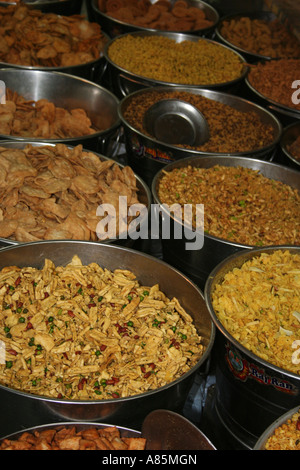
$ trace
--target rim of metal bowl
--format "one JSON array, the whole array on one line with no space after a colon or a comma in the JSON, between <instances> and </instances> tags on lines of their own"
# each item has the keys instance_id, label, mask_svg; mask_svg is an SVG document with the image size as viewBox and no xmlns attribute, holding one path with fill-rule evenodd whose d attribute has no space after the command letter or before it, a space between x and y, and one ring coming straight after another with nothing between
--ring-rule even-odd
<instances>
[{"instance_id":1,"label":"rim of metal bowl","mask_svg":"<svg viewBox=\"0 0 300 470\"><path fill-rule=\"evenodd\" d=\"M259 105L244 98L220 91L202 88L196 89L191 88L189 89L182 85L181 86L167 87L148 87L150 88L135 91L126 96L119 101L118 112L121 121L126 124L130 130L134 132L144 139L150 140L158 145L162 145L177 151L181 150L188 154L194 154L196 151L198 155L216 156L228 155L237 156L246 156L251 153L264 152L271 148L279 142L282 132L282 126L279 120L271 112ZM162 141L157 140L156 138L145 134L132 126L123 116L122 109L128 100L129 102L133 97L145 93L161 92L165 91L168 92L181 91L204 96L209 95L213 98L216 94L226 98L232 98L242 103L249 104L269 116L273 121L274 125L276 124L278 132L273 142L263 147L249 151L237 152L233 152L226 154L222 153L218 154L212 152L200 151L194 149L184 148L184 149L179 146L168 144ZM223 101L214 100L221 103ZM228 106L234 107L232 106L228 104Z\"/></svg>"},{"instance_id":2,"label":"rim of metal bowl","mask_svg":"<svg viewBox=\"0 0 300 470\"><path fill-rule=\"evenodd\" d=\"M255 12L249 12L234 14L229 14L221 18L215 30L216 36L223 42L230 47L238 51L243 54L250 56L258 60L271 60L273 57L263 55L258 53L252 52L237 45L236 45L228 40L222 35L221 30L224 22L232 19L236 19L244 17L248 17L251 19L263 19L271 21L271 20L276 18L276 15L274 13L265 11L259 11Z\"/></svg>"},{"instance_id":3,"label":"rim of metal bowl","mask_svg":"<svg viewBox=\"0 0 300 470\"><path fill-rule=\"evenodd\" d=\"M80 404L87 403L91 405L99 405L107 403L114 403L118 404L125 401L126 402L150 396L169 389L175 386L195 373L208 357L211 352L215 337L215 325L211 320L211 328L209 341L203 354L197 363L185 373L175 380L159 388L134 395L126 397L118 398L91 400L75 400L59 398L53 398L22 391L0 384L0 389L14 393L19 396L27 397L37 399L45 402L65 404ZM154 261L158 267L163 265L169 268L186 282L190 284L203 300L205 306L205 301L204 296L200 288L191 280L178 270L169 264L155 257L131 248L127 248L109 244L104 244L91 241L65 240L44 240L46 241L31 242L20 245L7 246L0 249L0 253L8 251L21 249L25 246L37 246L49 244L53 244L53 245L61 243L68 244L76 243L77 244L93 245L105 247L106 250L129 252L137 255L146 260L148 259Z\"/></svg>"},{"instance_id":4,"label":"rim of metal bowl","mask_svg":"<svg viewBox=\"0 0 300 470\"><path fill-rule=\"evenodd\" d=\"M246 261L260 255L262 253L268 253L281 250L288 250L300 254L300 246L286 245L280 245L276 246L270 246L263 248L253 248L252 250L240 251L228 256L215 267L208 276L204 289L204 296L206 304L216 328L233 344L246 355L252 358L263 365L263 366L273 370L280 374L283 374L300 382L300 375L294 373L273 364L260 357L238 342L226 329L218 318L213 308L211 298L212 290L216 281L217 276L224 270L224 274L231 271L234 267L239 267Z\"/></svg>"},{"instance_id":5,"label":"rim of metal bowl","mask_svg":"<svg viewBox=\"0 0 300 470\"><path fill-rule=\"evenodd\" d=\"M220 19L219 14L215 8L209 4L200 0L196 3L204 6L204 11L209 10L214 17L212 25L199 29L193 31L194 34L198 34L215 28L218 23ZM96 4L96 0L92 0L91 3L92 10L94 10L97 14L101 16L107 20L117 24L122 27L130 27L135 28L135 25L131 23L127 23L121 20L119 20L113 17L108 15L100 10ZM151 32L160 31L166 31L164 30L160 30L153 28L148 28L141 26L137 26L137 29L141 31L147 31ZM191 33L191 30L186 30L182 31L174 30L173 32ZM155 5L156 1L154 1L152 4ZM197 9L197 5L196 6Z\"/></svg>"},{"instance_id":6,"label":"rim of metal bowl","mask_svg":"<svg viewBox=\"0 0 300 470\"><path fill-rule=\"evenodd\" d=\"M253 450L266 450L265 445L267 441L274 433L275 429L281 426L287 422L294 414L299 412L300 408L300 405L299 405L288 411L279 417L272 423L271 423L261 435L253 448Z\"/></svg>"},{"instance_id":7,"label":"rim of metal bowl","mask_svg":"<svg viewBox=\"0 0 300 470\"><path fill-rule=\"evenodd\" d=\"M56 143L52 142L46 142L26 141L18 142L11 140L4 141L0 141L0 146L10 148L8 147L17 148L24 147L27 145L31 145L35 147L46 146L56 146ZM134 174L137 181L143 189L145 193L147 200L147 213L140 223L143 224L148 217L151 205L151 201L152 197L150 189L141 177L135 173ZM0 238L0 243L7 244L12 247L15 246L22 246L28 243L15 240L7 238ZM83 151L92 152L102 160L112 160L123 169L125 165L120 163L104 155L98 153L94 151L86 150L83 147ZM120 233L115 239L98 240L93 243L106 245L119 240L123 240ZM74 242L80 241L85 242L84 240L72 240L65 239L61 240L55 240L62 243L63 241ZM41 240L41 242L50 242L53 240ZM74 148L73 146L69 145L68 148ZM130 230L127 234L130 235ZM40 241L35 242L40 244Z\"/></svg>"},{"instance_id":8,"label":"rim of metal bowl","mask_svg":"<svg viewBox=\"0 0 300 470\"><path fill-rule=\"evenodd\" d=\"M160 200L156 189L160 178L162 177L163 173L170 171L174 168L178 167L178 165L182 166L186 166L198 160L201 161L201 159L206 157L197 156L192 157L188 157L169 164L164 167L157 172L152 181L151 191L154 201L161 206L162 211L166 213L170 217L174 219L173 215L167 209ZM296 176L298 176L298 171L291 168L285 167L281 165L270 162L264 161L257 159L248 159L244 157L240 157L235 155L228 155L224 154L216 155L211 155L207 154L207 157L211 160L216 160L220 164L222 164L218 161L224 158L229 158L234 162L236 161L239 165L243 165L243 163L248 161L252 163L266 166L279 168L283 168L287 171L292 173ZM250 245L243 244L224 239L205 233L203 238L208 238L217 242L221 242L225 245L230 245L238 248L241 250L249 250L259 249L254 246ZM260 250L267 249L267 245L266 247L260 248Z\"/></svg>"},{"instance_id":9,"label":"rim of metal bowl","mask_svg":"<svg viewBox=\"0 0 300 470\"><path fill-rule=\"evenodd\" d=\"M106 44L103 51L104 56L109 64L121 72L131 77L133 77L142 81L152 83L156 85L183 86L186 88L202 88L206 87L211 88L219 88L233 85L245 78L248 73L249 68L243 56L229 47L214 40L180 32L172 32L160 31L154 30L156 31L138 31L122 34L109 40ZM152 79L145 76L139 75L129 71L116 64L109 56L108 50L112 43L127 36L162 36L177 40L176 42L188 41L195 42L202 41L211 43L221 48L229 50L239 58L244 67L244 69L240 76L230 81L213 84L183 84Z\"/></svg>"},{"instance_id":10,"label":"rim of metal bowl","mask_svg":"<svg viewBox=\"0 0 300 470\"><path fill-rule=\"evenodd\" d=\"M57 76L63 78L71 80L78 83L86 84L96 89L100 90L115 101L116 109L116 115L119 102L119 100L111 91L96 83L78 76L72 74L54 70L52 71L44 69L43 70L34 68L30 69L27 68L23 69L15 69L10 67L8 68L0 68L0 79L2 74L10 73L14 75L20 72L24 73L33 72L38 75L46 74L53 77ZM79 140L81 141L90 140L104 135L117 129L121 124L119 116L111 127L96 132L92 134L86 134L78 137L58 138L50 138L46 140L50 143L64 143L67 145ZM26 142L30 140L30 143L36 142L37 143L45 144L45 138L24 137L4 134L0 134L0 142L7 141Z\"/></svg>"},{"instance_id":11,"label":"rim of metal bowl","mask_svg":"<svg viewBox=\"0 0 300 470\"><path fill-rule=\"evenodd\" d=\"M298 128L299 132L299 137L300 135L300 121L298 122L294 122L287 126L283 131L280 142L281 149L288 159L290 160L300 168L300 158L296 159L293 155L289 153L286 147L287 142L285 141L291 131Z\"/></svg>"}]
</instances>

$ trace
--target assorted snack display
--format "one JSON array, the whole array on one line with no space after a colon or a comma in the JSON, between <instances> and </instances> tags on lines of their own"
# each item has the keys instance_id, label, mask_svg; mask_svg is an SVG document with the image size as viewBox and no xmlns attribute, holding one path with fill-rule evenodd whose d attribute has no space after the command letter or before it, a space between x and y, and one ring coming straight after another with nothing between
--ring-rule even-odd
<instances>
[{"instance_id":1,"label":"assorted snack display","mask_svg":"<svg viewBox=\"0 0 300 470\"><path fill-rule=\"evenodd\" d=\"M190 105L203 116L208 126L208 138L199 145L179 144L179 149L227 157L237 153L252 154L277 143L276 130L261 112L245 110L241 104L234 106L191 91L196 87L210 89L230 84L227 94L242 97L245 89L254 93L253 102L275 104L284 129L286 117L294 120L300 110L299 94L293 93L300 77L300 44L288 25L280 20L241 14L223 19L217 28L204 3L190 0L92 0L99 12L110 19L133 27L133 32L109 38L99 20L89 20L89 14L63 15L43 11L20 1L0 6L0 61L3 68L24 68L24 83L27 69L54 69L65 77L63 69L92 64L107 54L104 69L96 72L95 80L108 89L118 84L121 94L131 95L139 78L147 93L134 93L122 116L131 128L147 137L152 137L145 125L147 111L160 101L179 101ZM119 257L117 269L109 269L97 259L85 264L75 251L70 260L61 266L45 256L41 268L16 260L0 270L0 346L5 345L5 360L0 362L0 391L13 392L16 401L23 394L63 404L79 403L80 407L116 402L116 410L123 399L135 399L167 388L195 369L209 348L202 326L185 305L189 293L176 294L178 285L172 285L168 294L156 279L156 272L151 273L151 284L141 281L133 269L126 268L126 253ZM296 380L300 372L298 360L291 360L291 353L299 343L300 307L299 301L300 254L291 249L300 247L300 194L295 169L293 185L260 173L259 158L253 158L253 167L216 164L208 168L186 165L164 172L156 189L161 203L168 206L205 205L204 233L232 245L243 244L250 251L259 247L265 251L227 272L215 285L211 295L212 308L222 326L247 351ZM136 174L123 155L118 155L126 129L120 125L107 154L85 149L83 144L68 147L62 140L90 136L102 130L90 114L80 106L74 106L68 88L62 105L45 97L27 96L8 86L0 98L0 135L17 145L0 145L0 235L4 247L63 241L101 245L98 230L99 224L108 214L98 215L99 204L110 204L120 217L120 197L126 196L127 228L140 214L131 215L129 207L144 202L139 180L145 175ZM113 425L82 427L75 424L25 429L17 423L18 435L0 436L0 450L147 450L147 442L141 433ZM300 419L298 410L284 423L276 428L265 444L265 450L300 450ZM245 382L237 355L226 360L233 377ZM159 160L156 147L148 151L138 142L139 159ZM296 159L300 159L299 136L287 145L287 151ZM123 72L135 76L128 90L120 85ZM110 73L116 66L119 79L112 84ZM254 63L244 59L243 52L257 56ZM203 33L214 28L220 37ZM292 384L289 391L292 398L297 395ZM276 383L276 393L287 381ZM44 139L36 146L30 139ZM61 139L62 143L51 144L51 139ZM157 91L157 84L164 85L164 91ZM29 140L19 145L18 138ZM201 314L201 304L194 307ZM180 91L171 85L182 85Z\"/></svg>"}]
</instances>

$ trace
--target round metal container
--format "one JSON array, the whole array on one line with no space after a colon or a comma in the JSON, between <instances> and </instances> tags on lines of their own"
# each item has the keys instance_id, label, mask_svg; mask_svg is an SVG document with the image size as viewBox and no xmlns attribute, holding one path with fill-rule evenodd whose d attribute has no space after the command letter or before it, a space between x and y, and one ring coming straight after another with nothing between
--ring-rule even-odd
<instances>
[{"instance_id":1,"label":"round metal container","mask_svg":"<svg viewBox=\"0 0 300 470\"><path fill-rule=\"evenodd\" d=\"M236 54L240 61L245 65L241 76L229 82L209 85L204 84L193 85L195 84L180 85L185 87L185 89L197 89L201 88L216 89L223 89L227 90L233 88L242 82L248 72L248 68L245 60L241 55L230 48L215 41L209 39L201 38L189 34L170 32L146 31L135 31L112 39L106 44L103 53L107 62L113 88L113 92L120 98L124 97L137 90L155 86L177 86L180 84L157 80L138 75L127 70L115 64L109 57L108 50L112 43L121 37L128 35L136 37L141 37L162 36L174 40L177 44L186 41L198 42L200 40L208 42L231 51Z\"/></svg>"},{"instance_id":2,"label":"round metal container","mask_svg":"<svg viewBox=\"0 0 300 470\"><path fill-rule=\"evenodd\" d=\"M206 303L216 328L216 339L214 349L216 360L216 397L215 406L220 419L224 426L235 438L247 448L253 448L258 438L272 422L288 410L299 404L300 388L300 376L273 365L254 354L239 343L223 326L215 314L212 304L212 296L215 286L224 279L225 274L235 268L239 268L245 262L262 253L271 253L275 250L284 248L299 255L300 247L290 247L270 247L235 253L224 260L212 270L207 280L204 292Z\"/></svg>"},{"instance_id":3,"label":"round metal container","mask_svg":"<svg viewBox=\"0 0 300 470\"><path fill-rule=\"evenodd\" d=\"M23 0L23 3L27 4L27 5L46 13L53 13L57 14L66 15L80 14L82 6L83 0ZM15 5L18 3L17 2L11 1L1 1L0 6L4 6Z\"/></svg>"},{"instance_id":4,"label":"round metal container","mask_svg":"<svg viewBox=\"0 0 300 470\"><path fill-rule=\"evenodd\" d=\"M165 172L169 172L176 168L182 168L189 165L201 168L209 168L215 165L234 167L239 166L257 170L263 175L268 178L280 181L300 190L300 181L298 172L289 168L276 164L255 159L233 156L224 156L217 156L190 157L168 165L157 173L152 182L152 194L155 203L159 205L161 211L165 216L170 218L170 232L171 236L167 239L162 239L163 259L186 274L203 289L210 273L215 267L226 258L242 250L251 251L254 247L233 242L212 236L204 233L203 247L200 249L194 249L186 250L186 243L189 242L189 234L180 238L175 238L174 234L177 233L178 227L183 224L175 220L174 216L170 214L167 208L163 205L158 196L158 189L159 183Z\"/></svg>"},{"instance_id":5,"label":"round metal container","mask_svg":"<svg viewBox=\"0 0 300 470\"><path fill-rule=\"evenodd\" d=\"M300 135L300 121L291 124L284 129L282 135L280 142L280 146L283 153L285 157L285 162L293 168L300 170L300 158L296 158L289 152L288 148Z\"/></svg>"},{"instance_id":6,"label":"round metal container","mask_svg":"<svg viewBox=\"0 0 300 470\"><path fill-rule=\"evenodd\" d=\"M147 209L147 214L141 217L140 223L140 227L148 227L148 219L150 211L151 202L152 198L150 190L143 180L137 175L135 174L138 191L139 198L139 202L144 205ZM28 144L32 145L37 147L47 145L47 146L51 145L55 146L55 143L51 143L27 141L22 142L6 141L0 141L0 146L9 149L22 149ZM135 241L134 236L129 228L128 233L126 238L123 238L123 236L119 235L114 239L107 239L102 241L103 244L109 243L113 243L122 246L133 247ZM0 238L0 246L4 247L10 245L18 245L22 244L22 243L12 239L4 238ZM100 154L94 153L98 156L100 160L104 161L110 158ZM125 165L115 162L122 167ZM73 148L70 145L69 148Z\"/></svg>"},{"instance_id":7,"label":"round metal container","mask_svg":"<svg viewBox=\"0 0 300 470\"><path fill-rule=\"evenodd\" d=\"M214 340L215 330L208 311L202 294L198 287L182 274L169 265L153 257L131 249L113 245L90 242L64 241L48 241L3 248L0 254L0 269L10 265L43 267L45 258L51 259L56 265L66 265L76 253L85 265L94 262L110 270L119 269L127 269L133 271L139 282L145 285L159 284L161 290L170 297L176 296L186 310L192 317L198 332L202 337L206 348L203 355L196 365L178 379L158 389L126 398L103 400L91 400L87 401L58 399L53 399L22 392L0 385L0 401L1 419L0 426L2 435L17 431L22 423L27 422L33 426L61 420L94 421L129 426L138 430L147 414L155 409L161 408L175 411L181 409L187 397L197 372L209 357Z\"/></svg>"},{"instance_id":8,"label":"round metal container","mask_svg":"<svg viewBox=\"0 0 300 470\"><path fill-rule=\"evenodd\" d=\"M216 38L224 44L242 54L247 61L251 63L256 62L260 60L270 60L272 57L252 52L241 47L231 42L224 37L221 31L225 21L226 22L232 20L237 20L241 18L247 17L251 20L263 20L267 22L271 22L277 18L275 14L271 12L265 11L261 11L257 12L248 12L236 14L231 14L221 18L215 30Z\"/></svg>"},{"instance_id":9,"label":"round metal container","mask_svg":"<svg viewBox=\"0 0 300 470\"><path fill-rule=\"evenodd\" d=\"M118 109L119 116L123 125L126 149L129 163L132 167L150 185L156 173L165 167L166 165L184 158L196 156L219 155L214 153L203 152L193 149L182 148L178 146L167 144L143 133L136 129L125 119L124 114L131 101L135 96L149 93L153 93L153 88L137 91L122 99L119 104ZM245 99L226 93L212 90L202 89L191 89L187 90L185 87L173 87L171 90L167 87L158 87L154 89L157 93L164 91L183 91L203 96L207 98L224 104L232 107L241 112L256 112L263 123L272 126L274 130L274 140L268 145L251 151L232 153L229 155L266 160L271 160L282 133L282 127L278 119L262 107Z\"/></svg>"},{"instance_id":10,"label":"round metal container","mask_svg":"<svg viewBox=\"0 0 300 470\"><path fill-rule=\"evenodd\" d=\"M48 139L48 143L62 143L73 146L81 144L86 148L105 154L109 153L111 144L120 131L120 120L118 116L118 105L119 101L113 93L97 84L81 78L59 72L51 72L38 70L0 69L0 80L4 81L5 87L15 91L26 99L36 101L42 99L47 99L55 104L55 106L64 108L70 110L76 108L80 108L85 110L93 125L101 130L92 134L74 138ZM44 141L44 138L22 137L1 134L0 137L0 144L2 139L23 142L30 140L38 143ZM103 123L107 126L104 130Z\"/></svg>"},{"instance_id":11,"label":"round metal container","mask_svg":"<svg viewBox=\"0 0 300 470\"><path fill-rule=\"evenodd\" d=\"M274 421L261 435L253 448L253 450L266 450L265 446L268 440L274 433L277 428L287 423L288 420L292 418L293 415L299 412L299 405L294 408L288 411Z\"/></svg>"},{"instance_id":12,"label":"round metal container","mask_svg":"<svg viewBox=\"0 0 300 470\"><path fill-rule=\"evenodd\" d=\"M157 31L157 29L148 28L131 24L114 18L101 11L98 6L97 0L91 0L91 7L93 19L99 23L103 29L111 38L127 33L138 31ZM219 20L219 14L212 6L204 2L196 0L186 0L187 4L190 6L201 9L205 14L206 18L212 22L211 26L191 31L182 31L183 33L196 34L199 36L205 36L210 34L216 26ZM158 0L150 0L151 4L155 4Z\"/></svg>"}]
</instances>

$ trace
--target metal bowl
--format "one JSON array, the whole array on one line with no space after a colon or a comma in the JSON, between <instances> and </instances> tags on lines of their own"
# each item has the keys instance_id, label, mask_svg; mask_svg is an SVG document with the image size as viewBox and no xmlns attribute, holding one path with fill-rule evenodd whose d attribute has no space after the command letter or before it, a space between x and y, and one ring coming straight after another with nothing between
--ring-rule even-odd
<instances>
[{"instance_id":1,"label":"metal bowl","mask_svg":"<svg viewBox=\"0 0 300 470\"><path fill-rule=\"evenodd\" d=\"M225 22L232 20L236 20L245 17L249 18L251 20L264 20L270 22L276 19L276 15L272 12L264 11L258 11L256 12L249 12L234 14L227 15L221 18L215 30L216 36L221 42L242 54L248 62L255 62L259 60L268 60L272 59L272 57L252 52L246 49L242 48L226 39L222 34L222 28Z\"/></svg>"},{"instance_id":2,"label":"metal bowl","mask_svg":"<svg viewBox=\"0 0 300 470\"><path fill-rule=\"evenodd\" d=\"M261 249L254 249L236 253L226 258L213 269L207 280L204 292L206 303L213 321L216 327L216 339L214 349L216 361L216 400L215 407L222 423L228 431L248 448L253 448L259 437L274 420L293 407L299 405L300 381L300 376L276 366L262 359L239 343L223 326L215 314L212 304L212 294L216 285L221 282L227 272L240 267L245 262L263 253L271 253L277 250L286 249L293 253L300 254L300 247L290 246L274 246Z\"/></svg>"},{"instance_id":3,"label":"metal bowl","mask_svg":"<svg viewBox=\"0 0 300 470\"><path fill-rule=\"evenodd\" d=\"M46 13L53 13L57 14L66 15L80 14L82 6L83 0L23 0L23 3L27 4L27 5ZM0 6L4 6L15 5L18 3L14 1L1 1Z\"/></svg>"},{"instance_id":4,"label":"metal bowl","mask_svg":"<svg viewBox=\"0 0 300 470\"><path fill-rule=\"evenodd\" d=\"M176 411L182 408L192 385L195 375L201 366L205 364L210 354L214 340L215 330L205 303L203 295L196 285L178 271L164 262L153 257L131 249L113 245L90 242L64 241L48 241L3 248L0 252L0 269L10 265L42 267L46 258L50 259L57 265L66 265L76 253L85 265L94 261L110 270L121 269L131 270L136 276L138 281L145 285L153 285L158 283L162 291L171 298L175 295L193 319L198 332L202 337L206 349L197 364L182 376L176 380L158 389L126 398L103 400L77 400L53 399L22 392L0 385L0 408L2 418L0 424L1 434L11 432L18 429L22 423L31 421L31 425L47 423L64 418L68 420L89 421L116 423L121 426L129 426L135 429L139 427L145 417L149 412L159 408Z\"/></svg>"},{"instance_id":5,"label":"metal bowl","mask_svg":"<svg viewBox=\"0 0 300 470\"><path fill-rule=\"evenodd\" d=\"M293 143L300 135L300 121L291 124L284 129L282 135L280 142L280 146L283 153L287 160L288 166L290 166L296 169L300 170L300 158L296 158L290 153L288 149L289 145Z\"/></svg>"},{"instance_id":6,"label":"metal bowl","mask_svg":"<svg viewBox=\"0 0 300 470\"><path fill-rule=\"evenodd\" d=\"M135 37L141 37L162 36L174 40L177 44L186 41L198 42L200 40L214 44L220 47L231 51L236 55L244 66L241 76L233 80L227 82L208 85L204 84L192 84L184 85L186 89L196 90L200 88L217 89L230 89L240 84L247 74L248 72L248 67L245 60L241 55L230 48L210 39L202 38L188 34L171 32L147 31L135 31L112 39L106 44L103 53L108 65L108 71L110 74L114 93L119 97L124 97L137 90L155 86L177 86L180 84L157 80L138 75L120 67L111 60L108 52L109 48L114 41L128 35Z\"/></svg>"},{"instance_id":7,"label":"metal bowl","mask_svg":"<svg viewBox=\"0 0 300 470\"><path fill-rule=\"evenodd\" d=\"M139 224L140 229L143 230L143 227L148 228L148 221L152 198L150 190L143 180L139 176L135 174L138 192L139 203L143 205L147 210L146 214L141 214ZM130 226L126 237L121 234L113 239L111 238L103 240L102 243L113 243L122 246L133 247L135 240L135 228L131 229ZM49 146L55 146L55 143L38 142L28 141L17 142L11 141L0 141L0 146L9 149L23 149L28 144L38 147L46 145ZM20 245L24 243L8 238L0 238L0 247L3 247L13 245ZM108 160L110 158L94 152L102 161ZM125 166L117 162L114 162L122 167ZM72 149L72 146L68 147Z\"/></svg>"},{"instance_id":8,"label":"metal bowl","mask_svg":"<svg viewBox=\"0 0 300 470\"><path fill-rule=\"evenodd\" d=\"M150 88L134 92L121 100L118 107L118 111L123 127L128 160L136 172L150 185L156 173L168 164L179 160L183 158L198 156L217 155L214 153L202 152L194 149L190 149L168 144L153 137L148 136L135 128L125 119L124 114L132 99L136 96L155 92L159 93L165 91L182 91L200 95L213 100L230 106L242 112L256 112L260 117L262 122L273 127L274 131L274 140L268 145L251 151L239 152L233 152L229 154L241 157L254 158L265 160L271 160L282 133L282 127L278 119L262 107L256 104L239 97L226 93L212 90L202 89L187 89L181 86L172 88L162 87Z\"/></svg>"},{"instance_id":9,"label":"metal bowl","mask_svg":"<svg viewBox=\"0 0 300 470\"><path fill-rule=\"evenodd\" d=\"M251 246L235 243L204 233L204 243L201 249L194 249L186 250L185 248L190 236L187 231L186 237L178 238L174 236L177 227L183 223L177 221L174 217L162 203L158 196L158 189L159 183L165 172L169 172L176 168L182 168L189 165L201 168L209 168L215 165L234 167L240 166L259 171L263 175L268 178L280 181L300 190L300 181L298 172L284 166L256 159L233 156L222 155L218 156L206 156L186 158L168 165L157 173L154 178L152 184L152 193L154 202L158 205L164 215L170 218L172 228L170 229L171 236L162 240L162 247L164 260L181 270L203 289L210 273L219 263L229 256L242 250L250 251L254 248Z\"/></svg>"},{"instance_id":10,"label":"metal bowl","mask_svg":"<svg viewBox=\"0 0 300 470\"><path fill-rule=\"evenodd\" d=\"M99 9L97 0L91 0L91 9L94 20L98 22L106 33L112 38L127 33L137 31L157 31L157 29L148 28L127 23L116 19L106 14ZM181 31L190 34L196 34L200 36L205 36L212 32L216 26L219 20L219 15L215 8L205 2L198 0L186 0L188 5L200 9L205 12L205 15L207 19L213 22L211 26L191 31ZM158 0L150 0L151 4L155 4ZM171 4L174 4L174 0L171 0Z\"/></svg>"},{"instance_id":11,"label":"metal bowl","mask_svg":"<svg viewBox=\"0 0 300 470\"><path fill-rule=\"evenodd\" d=\"M59 72L53 72L37 70L4 69L0 69L0 80L4 81L5 87L17 92L28 100L34 100L47 99L52 102L57 106L70 110L76 108L84 109L96 128L103 129L93 134L73 138L47 139L51 143L63 143L74 146L78 144L82 144L86 148L106 154L109 150L112 139L115 139L120 130L120 120L118 114L118 105L119 101L113 93L97 84L81 78ZM23 142L30 140L36 142L43 142L45 138L21 137L1 134L0 137L0 144L2 139Z\"/></svg>"},{"instance_id":12,"label":"metal bowl","mask_svg":"<svg viewBox=\"0 0 300 470\"><path fill-rule=\"evenodd\" d=\"M266 450L265 446L268 440L274 433L277 428L280 427L285 424L292 418L294 414L298 413L299 411L300 406L299 405L294 408L288 411L274 421L261 435L253 448L253 450ZM279 439L280 441L280 436Z\"/></svg>"}]
</instances>

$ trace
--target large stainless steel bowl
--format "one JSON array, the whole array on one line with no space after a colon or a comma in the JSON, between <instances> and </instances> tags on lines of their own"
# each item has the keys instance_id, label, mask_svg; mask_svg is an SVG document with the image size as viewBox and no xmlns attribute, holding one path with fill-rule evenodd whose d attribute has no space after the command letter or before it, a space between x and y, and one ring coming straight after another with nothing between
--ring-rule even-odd
<instances>
[{"instance_id":1,"label":"large stainless steel bowl","mask_svg":"<svg viewBox=\"0 0 300 470\"><path fill-rule=\"evenodd\" d=\"M255 159L224 155L222 156L207 156L186 158L170 164L156 174L153 180L152 187L152 192L154 201L160 208L165 217L170 217L170 223L171 227L169 239L162 239L162 247L164 260L176 267L179 268L198 284L202 288L203 288L211 271L222 261L229 256L239 251L244 250L249 251L253 249L252 246L236 243L209 235L204 233L204 241L202 249L196 250L195 249L187 250L185 248L188 238L184 237L175 239L176 227L179 223L163 204L158 195L158 189L159 183L165 172L169 172L176 168L182 168L189 165L201 168L209 168L215 165L219 165L233 167L239 166L253 169L258 171L267 178L278 180L300 190L300 184L299 173L292 169L276 164Z\"/></svg>"},{"instance_id":2,"label":"large stainless steel bowl","mask_svg":"<svg viewBox=\"0 0 300 470\"><path fill-rule=\"evenodd\" d=\"M94 261L110 270L119 269L128 269L135 273L139 282L148 285L159 284L161 290L168 296L176 296L186 310L192 317L198 331L201 335L206 349L203 355L196 365L180 378L158 389L126 398L103 400L91 400L87 401L58 399L52 399L15 390L4 386L0 386L0 400L1 422L6 428L6 433L13 432L24 422L31 422L31 425L43 424L60 420L96 421L127 426L137 429L147 414L154 409L162 408L176 411L182 408L199 368L207 362L213 345L215 330L208 311L202 294L198 287L181 273L169 265L153 257L131 249L91 242L59 241L49 242L45 241L3 248L0 252L0 268L10 265L42 267L46 258L50 259L57 265L64 265L71 261L73 255L77 254L85 265ZM11 430L7 429L10 425Z\"/></svg>"},{"instance_id":3,"label":"large stainless steel bowl","mask_svg":"<svg viewBox=\"0 0 300 470\"><path fill-rule=\"evenodd\" d=\"M248 73L248 68L245 59L238 53L226 46L209 39L196 37L190 34L172 32L146 31L135 31L112 39L106 44L103 53L108 65L108 70L110 74L114 93L120 98L140 89L156 86L178 86L178 83L167 82L148 78L129 71L117 65L111 59L108 52L110 45L119 38L128 35L136 37L141 37L162 36L174 40L177 44L186 41L198 42L200 40L212 43L222 48L229 50L236 55L244 66L241 74L237 79L226 82L208 85L206 84L191 84L185 85L185 88L192 89L206 88L211 89L231 89L241 83Z\"/></svg>"},{"instance_id":4,"label":"large stainless steel bowl","mask_svg":"<svg viewBox=\"0 0 300 470\"><path fill-rule=\"evenodd\" d=\"M210 273L206 283L204 292L206 303L213 321L216 327L216 337L214 349L214 354L216 365L216 390L215 407L222 423L229 432L246 447L253 448L260 436L273 421L295 406L299 406L300 386L300 376L294 373L285 370L270 363L256 355L239 343L223 326L217 316L212 305L212 295L217 284L221 282L226 274L236 268L241 267L243 263L263 253L271 253L275 250L286 249L293 253L300 254L300 247L286 246L261 248L239 252L229 256L217 265Z\"/></svg>"},{"instance_id":5,"label":"large stainless steel bowl","mask_svg":"<svg viewBox=\"0 0 300 470\"><path fill-rule=\"evenodd\" d=\"M112 38L123 34L135 31L157 31L157 29L144 27L131 24L124 21L118 20L108 15L100 10L98 4L98 0L91 0L91 10L94 20L98 22L106 33ZM200 0L186 0L188 5L202 10L205 14L206 18L212 22L211 26L195 30L182 31L183 33L196 34L199 36L205 36L210 34L215 28L219 20L219 15L216 9L210 5ZM158 0L150 0L151 4L155 4ZM173 0L169 3L172 5L176 2Z\"/></svg>"},{"instance_id":6,"label":"large stainless steel bowl","mask_svg":"<svg viewBox=\"0 0 300 470\"><path fill-rule=\"evenodd\" d=\"M280 121L271 113L262 107L245 99L223 92L213 90L201 89L188 89L178 86L171 89L167 87L150 88L134 92L121 100L118 107L118 111L123 127L128 160L136 172L142 176L149 185L157 172L162 169L168 164L184 158L198 156L219 155L215 153L203 152L193 149L187 149L165 143L143 133L138 130L125 119L124 114L132 99L138 95L143 95L147 96L148 93L159 93L165 91L183 91L203 96L207 98L227 105L241 112L253 112L257 113L263 123L272 127L274 131L274 136L273 140L269 145L249 151L241 152L230 152L230 155L241 157L253 158L265 160L271 160L282 133L282 127Z\"/></svg>"},{"instance_id":7,"label":"large stainless steel bowl","mask_svg":"<svg viewBox=\"0 0 300 470\"><path fill-rule=\"evenodd\" d=\"M135 175L138 192L139 203L143 205L148 210L143 214L140 215L139 226L141 230L148 228L148 221L151 208L151 202L152 198L150 190L143 180L137 175ZM118 235L114 239L110 238L103 241L103 243L112 243L123 246L132 247L136 241L135 236L135 228L129 228L127 235L122 234ZM54 146L57 144L53 143L26 141L19 142L9 141L0 141L0 147L3 147L7 149L23 149L27 144L37 147L46 145L49 146ZM10 238L0 238L0 246L15 245L23 244ZM102 162L110 158L94 152ZM122 167L125 165L115 162ZM72 146L68 146L68 148L73 148Z\"/></svg>"},{"instance_id":8,"label":"large stainless steel bowl","mask_svg":"<svg viewBox=\"0 0 300 470\"><path fill-rule=\"evenodd\" d=\"M279 417L267 427L263 433L261 435L253 448L253 450L266 450L266 444L269 438L273 436L276 429L284 425L292 418L294 414L298 413L300 408L300 404L285 413ZM279 434L278 439L280 442L280 436Z\"/></svg>"},{"instance_id":9,"label":"large stainless steel bowl","mask_svg":"<svg viewBox=\"0 0 300 470\"><path fill-rule=\"evenodd\" d=\"M102 153L107 154L113 141L117 139L118 134L120 131L120 120L118 114L118 105L119 101L113 93L97 84L79 77L59 72L51 72L38 70L0 69L0 80L4 81L5 87L17 92L27 100L34 100L47 99L55 104L55 106L64 108L70 110L76 108L80 108L85 110L93 125L100 130L93 134L70 138L63 138L47 139L51 143L63 143L74 146L78 144L82 144L86 148ZM21 142L29 140L37 142L43 142L45 138L25 137L21 137L1 134L0 139L11 140Z\"/></svg>"}]
</instances>

